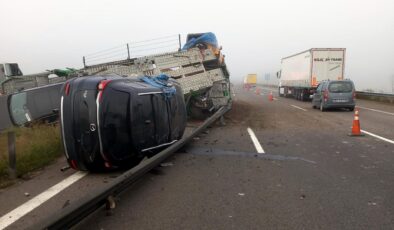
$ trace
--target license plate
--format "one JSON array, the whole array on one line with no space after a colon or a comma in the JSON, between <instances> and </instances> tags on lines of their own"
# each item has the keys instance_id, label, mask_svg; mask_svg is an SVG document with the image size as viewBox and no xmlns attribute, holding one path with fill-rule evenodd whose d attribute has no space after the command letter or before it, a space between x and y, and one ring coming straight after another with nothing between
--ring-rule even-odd
<instances>
[{"instance_id":1,"label":"license plate","mask_svg":"<svg viewBox=\"0 0 394 230\"><path fill-rule=\"evenodd\" d=\"M335 99L332 101L340 103L347 102L349 101L345 99Z\"/></svg>"}]
</instances>

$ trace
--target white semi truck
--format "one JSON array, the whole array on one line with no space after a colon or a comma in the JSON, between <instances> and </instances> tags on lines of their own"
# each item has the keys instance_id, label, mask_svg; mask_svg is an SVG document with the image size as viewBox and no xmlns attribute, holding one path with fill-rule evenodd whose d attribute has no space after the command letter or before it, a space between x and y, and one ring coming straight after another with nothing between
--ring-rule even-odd
<instances>
[{"instance_id":1,"label":"white semi truck","mask_svg":"<svg viewBox=\"0 0 394 230\"><path fill-rule=\"evenodd\" d=\"M277 74L279 81L279 96L285 97L292 96L298 100L308 100L321 81L326 80L344 80L345 54L346 48L313 48L284 58L281 60L281 70Z\"/></svg>"}]
</instances>

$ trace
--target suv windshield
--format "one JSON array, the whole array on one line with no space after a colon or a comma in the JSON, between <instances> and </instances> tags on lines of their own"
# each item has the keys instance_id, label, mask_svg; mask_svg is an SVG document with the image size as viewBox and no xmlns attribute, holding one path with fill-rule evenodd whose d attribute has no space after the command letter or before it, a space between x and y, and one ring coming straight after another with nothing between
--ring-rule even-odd
<instances>
[{"instance_id":1,"label":"suv windshield","mask_svg":"<svg viewBox=\"0 0 394 230\"><path fill-rule=\"evenodd\" d=\"M328 90L329 88L329 92L336 93L345 93L352 92L353 88L353 87L351 82L331 82L329 85Z\"/></svg>"},{"instance_id":2,"label":"suv windshield","mask_svg":"<svg viewBox=\"0 0 394 230\"><path fill-rule=\"evenodd\" d=\"M15 94L11 96L10 107L10 112L14 122L18 125L21 125L31 120L31 117L26 105L27 103L27 96L26 92L22 92L22 93Z\"/></svg>"}]
</instances>

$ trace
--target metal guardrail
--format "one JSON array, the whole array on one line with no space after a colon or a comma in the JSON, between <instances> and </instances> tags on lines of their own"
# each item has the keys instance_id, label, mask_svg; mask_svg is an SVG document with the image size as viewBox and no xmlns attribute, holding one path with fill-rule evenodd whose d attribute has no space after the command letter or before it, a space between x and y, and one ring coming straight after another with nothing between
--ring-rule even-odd
<instances>
[{"instance_id":1,"label":"metal guardrail","mask_svg":"<svg viewBox=\"0 0 394 230\"><path fill-rule=\"evenodd\" d=\"M367 92L361 91L357 91L355 92L359 95L368 96L376 96L389 97L393 97L394 99L394 94L382 93Z\"/></svg>"},{"instance_id":2,"label":"metal guardrail","mask_svg":"<svg viewBox=\"0 0 394 230\"><path fill-rule=\"evenodd\" d=\"M133 183L152 169L158 166L160 163L173 154L184 145L231 109L229 105L225 107L222 107L189 135L185 137L153 157L142 162L138 165L122 174L104 187L94 191L90 194L73 203L65 208L54 213L44 220L29 229L68 229L75 225L95 211L105 205L109 200L113 200L113 198L129 187Z\"/></svg>"},{"instance_id":3,"label":"metal guardrail","mask_svg":"<svg viewBox=\"0 0 394 230\"><path fill-rule=\"evenodd\" d=\"M367 92L361 91L356 91L356 97L360 99L370 100L374 101L378 101L388 103L394 103L394 94L382 93ZM276 88L279 86L275 85L259 84L256 85L261 86L272 88Z\"/></svg>"},{"instance_id":4,"label":"metal guardrail","mask_svg":"<svg viewBox=\"0 0 394 230\"><path fill-rule=\"evenodd\" d=\"M389 103L394 103L394 94L380 93L365 92L361 91L356 91L356 97L362 99L377 101Z\"/></svg>"}]
</instances>

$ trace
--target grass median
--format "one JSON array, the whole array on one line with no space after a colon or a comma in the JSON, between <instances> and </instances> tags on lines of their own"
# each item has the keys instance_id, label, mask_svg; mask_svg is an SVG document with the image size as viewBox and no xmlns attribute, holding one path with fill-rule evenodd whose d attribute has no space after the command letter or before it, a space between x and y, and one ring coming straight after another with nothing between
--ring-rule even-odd
<instances>
[{"instance_id":1,"label":"grass median","mask_svg":"<svg viewBox=\"0 0 394 230\"><path fill-rule=\"evenodd\" d=\"M32 127L25 127L15 128L9 131L14 131L16 138L15 144L16 148L16 171L18 178L34 170L44 167L52 162L61 155L62 150L60 132L58 125L36 125ZM9 179L8 169L8 142L7 131L5 131L0 134L0 188L8 185L13 182Z\"/></svg>"}]
</instances>

